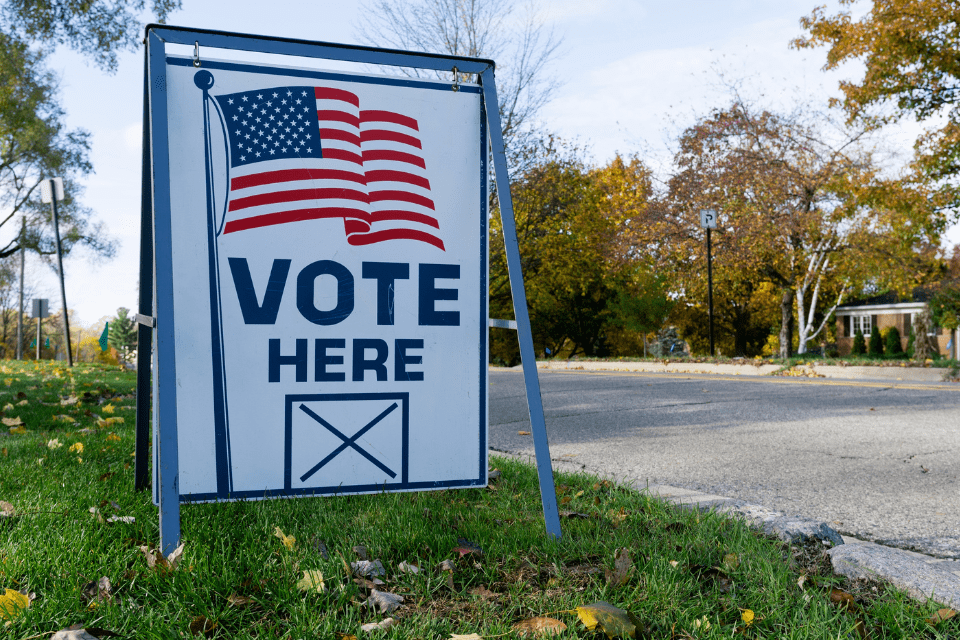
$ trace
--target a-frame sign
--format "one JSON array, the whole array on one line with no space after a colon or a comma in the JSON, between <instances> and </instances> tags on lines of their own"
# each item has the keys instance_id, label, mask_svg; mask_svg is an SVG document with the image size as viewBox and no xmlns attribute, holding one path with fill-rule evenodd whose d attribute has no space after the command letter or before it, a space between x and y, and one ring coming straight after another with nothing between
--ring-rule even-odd
<instances>
[{"instance_id":1,"label":"a-frame sign","mask_svg":"<svg viewBox=\"0 0 960 640\"><path fill-rule=\"evenodd\" d=\"M508 181L492 61L153 25L147 28L144 95L144 146L136 486L146 486L152 368L153 493L160 510L161 549L166 554L180 542L180 503L486 486L487 482L488 161L493 160L547 532L561 535ZM449 72L450 81L277 65L275 55ZM254 62L236 60L238 51L273 55ZM193 55L173 55L168 45L192 45Z\"/></svg>"}]
</instances>

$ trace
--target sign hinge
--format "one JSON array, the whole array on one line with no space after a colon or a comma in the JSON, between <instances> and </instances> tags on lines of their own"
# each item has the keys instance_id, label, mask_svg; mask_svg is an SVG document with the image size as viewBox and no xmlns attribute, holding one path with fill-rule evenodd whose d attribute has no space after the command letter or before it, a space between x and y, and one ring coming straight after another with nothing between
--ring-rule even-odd
<instances>
[{"instance_id":1,"label":"sign hinge","mask_svg":"<svg viewBox=\"0 0 960 640\"><path fill-rule=\"evenodd\" d=\"M517 330L517 324L515 320L493 319L489 319L489 328L499 328Z\"/></svg>"},{"instance_id":2,"label":"sign hinge","mask_svg":"<svg viewBox=\"0 0 960 640\"><path fill-rule=\"evenodd\" d=\"M156 319L155 317L143 315L138 313L135 318L137 323L151 328L156 328Z\"/></svg>"}]
</instances>

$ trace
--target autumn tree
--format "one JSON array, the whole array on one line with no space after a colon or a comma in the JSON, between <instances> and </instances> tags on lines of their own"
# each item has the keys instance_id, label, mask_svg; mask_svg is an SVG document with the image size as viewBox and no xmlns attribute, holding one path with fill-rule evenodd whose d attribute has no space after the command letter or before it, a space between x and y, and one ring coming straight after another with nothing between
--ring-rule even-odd
<instances>
[{"instance_id":1,"label":"autumn tree","mask_svg":"<svg viewBox=\"0 0 960 640\"><path fill-rule=\"evenodd\" d=\"M863 130L824 131L821 114L780 114L757 109L737 99L728 108L715 110L682 133L674 161L677 171L670 179L660 214L645 233L660 241L656 252L677 280L676 289L689 298L706 299L704 230L699 227L699 210L712 208L718 212L718 227L713 234L717 295L742 302L730 309L749 312L749 302L762 282L774 285L780 297L780 357L790 356L794 319L797 324L800 354L806 352L809 342L824 332L831 314L849 290L869 281L878 286L903 287L928 273L927 257L932 257L944 221L934 208L934 200L922 184L882 178L870 152L862 145Z\"/></svg>"},{"instance_id":2,"label":"autumn tree","mask_svg":"<svg viewBox=\"0 0 960 640\"><path fill-rule=\"evenodd\" d=\"M546 22L536 3L527 3L518 10L515 0L368 0L364 4L357 30L362 41L373 46L461 56L495 59L500 120L511 177L534 167L529 149L538 139L539 133L534 126L541 108L550 100L559 82L547 69L559 51L561 40ZM404 72L418 75L426 72L411 69ZM461 81L473 81L474 78L463 75Z\"/></svg>"},{"instance_id":3,"label":"autumn tree","mask_svg":"<svg viewBox=\"0 0 960 640\"><path fill-rule=\"evenodd\" d=\"M829 47L825 70L834 69L848 62L857 61L863 64L864 74L859 81L840 83L843 94L842 106L851 119L880 125L909 117L930 124L931 129L916 142L918 164L928 177L941 181L953 207L960 203L960 91L960 4L952 0L839 0L844 10L830 16L824 7L819 7L801 21L810 35L794 40L793 46L811 48L825 45ZM869 6L869 10L859 19L852 18L852 8Z\"/></svg>"}]
</instances>

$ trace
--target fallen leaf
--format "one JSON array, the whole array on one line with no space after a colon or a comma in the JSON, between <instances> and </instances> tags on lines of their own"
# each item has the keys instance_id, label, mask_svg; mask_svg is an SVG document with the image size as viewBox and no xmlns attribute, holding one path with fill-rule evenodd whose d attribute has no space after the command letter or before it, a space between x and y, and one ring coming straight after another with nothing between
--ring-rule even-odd
<instances>
[{"instance_id":1,"label":"fallen leaf","mask_svg":"<svg viewBox=\"0 0 960 640\"><path fill-rule=\"evenodd\" d=\"M374 589L385 584L382 580L375 578L372 580L365 578L360 577L356 577L352 579L354 583L363 588L369 590Z\"/></svg>"},{"instance_id":2,"label":"fallen leaf","mask_svg":"<svg viewBox=\"0 0 960 640\"><path fill-rule=\"evenodd\" d=\"M60 399L60 405L64 406L68 406L77 404L79 400L76 396L68 396L70 397Z\"/></svg>"},{"instance_id":3,"label":"fallen leaf","mask_svg":"<svg viewBox=\"0 0 960 640\"><path fill-rule=\"evenodd\" d=\"M165 558L159 551L150 549L147 545L138 547L145 556L147 562L148 568L153 569L176 570L182 558L185 543L182 543ZM91 508L92 513L96 508Z\"/></svg>"},{"instance_id":4,"label":"fallen leaf","mask_svg":"<svg viewBox=\"0 0 960 640\"><path fill-rule=\"evenodd\" d=\"M360 577L369 576L379 576L387 574L381 562L378 558L377 560L359 560L350 564L353 574Z\"/></svg>"},{"instance_id":5,"label":"fallen leaf","mask_svg":"<svg viewBox=\"0 0 960 640\"><path fill-rule=\"evenodd\" d=\"M18 406L25 406L29 404L29 401L25 399L17 403Z\"/></svg>"},{"instance_id":6,"label":"fallen leaf","mask_svg":"<svg viewBox=\"0 0 960 640\"><path fill-rule=\"evenodd\" d=\"M46 444L47 448L53 450L57 449L62 447L64 445L56 438L49 440Z\"/></svg>"},{"instance_id":7,"label":"fallen leaf","mask_svg":"<svg viewBox=\"0 0 960 640\"><path fill-rule=\"evenodd\" d=\"M677 568L679 566L679 562L674 560L669 561L669 563L673 568Z\"/></svg>"},{"instance_id":8,"label":"fallen leaf","mask_svg":"<svg viewBox=\"0 0 960 640\"><path fill-rule=\"evenodd\" d=\"M281 540L283 545L289 550L293 550L296 540L295 536L286 536L283 532L279 527L275 527L274 535Z\"/></svg>"},{"instance_id":9,"label":"fallen leaf","mask_svg":"<svg viewBox=\"0 0 960 640\"><path fill-rule=\"evenodd\" d=\"M460 634L452 634L448 640L483 640L483 637L475 633L462 635Z\"/></svg>"},{"instance_id":10,"label":"fallen leaf","mask_svg":"<svg viewBox=\"0 0 960 640\"><path fill-rule=\"evenodd\" d=\"M7 588L4 595L0 595L0 618L8 620L11 620L20 614L24 610L29 607L29 598L25 595L12 589Z\"/></svg>"},{"instance_id":11,"label":"fallen leaf","mask_svg":"<svg viewBox=\"0 0 960 640\"><path fill-rule=\"evenodd\" d=\"M613 587L618 587L624 585L629 580L633 573L634 567L629 552L626 548L623 548L615 555L614 570L606 569L604 571L607 584Z\"/></svg>"},{"instance_id":12,"label":"fallen leaf","mask_svg":"<svg viewBox=\"0 0 960 640\"><path fill-rule=\"evenodd\" d=\"M503 473L497 468L488 471L488 481L493 481L499 479Z\"/></svg>"},{"instance_id":13,"label":"fallen leaf","mask_svg":"<svg viewBox=\"0 0 960 640\"><path fill-rule=\"evenodd\" d=\"M370 608L377 610L381 613L389 613L398 608L403 601L403 597L398 595L380 591L373 589L365 603Z\"/></svg>"},{"instance_id":14,"label":"fallen leaf","mask_svg":"<svg viewBox=\"0 0 960 640\"><path fill-rule=\"evenodd\" d=\"M566 624L559 620L547 617L534 617L514 624L512 627L521 637L534 636L540 636L557 635L568 628Z\"/></svg>"},{"instance_id":15,"label":"fallen leaf","mask_svg":"<svg viewBox=\"0 0 960 640\"><path fill-rule=\"evenodd\" d=\"M726 570L731 571L736 570L739 566L740 562L738 557L736 553L729 553L724 556L723 561L723 565Z\"/></svg>"},{"instance_id":16,"label":"fallen leaf","mask_svg":"<svg viewBox=\"0 0 960 640\"><path fill-rule=\"evenodd\" d=\"M599 601L589 605L576 607L576 611L581 622L591 631L595 630L598 626L610 639L618 636L635 637L636 631L636 625L631 616L626 611L613 606L606 602Z\"/></svg>"},{"instance_id":17,"label":"fallen leaf","mask_svg":"<svg viewBox=\"0 0 960 640\"><path fill-rule=\"evenodd\" d=\"M531 432L527 431L518 431L518 435L525 436L531 435Z\"/></svg>"},{"instance_id":18,"label":"fallen leaf","mask_svg":"<svg viewBox=\"0 0 960 640\"><path fill-rule=\"evenodd\" d=\"M0 455L4 456L2 457L6 457L10 454L8 454L8 450L6 447L2 447L4 448L0 449Z\"/></svg>"},{"instance_id":19,"label":"fallen leaf","mask_svg":"<svg viewBox=\"0 0 960 640\"><path fill-rule=\"evenodd\" d=\"M59 631L52 636L50 640L99 640L99 636L94 636L87 632L87 629L64 629Z\"/></svg>"},{"instance_id":20,"label":"fallen leaf","mask_svg":"<svg viewBox=\"0 0 960 640\"><path fill-rule=\"evenodd\" d=\"M15 410L14 404L8 403L3 407L3 411L11 411Z\"/></svg>"},{"instance_id":21,"label":"fallen leaf","mask_svg":"<svg viewBox=\"0 0 960 640\"><path fill-rule=\"evenodd\" d=\"M339 632L335 632L335 640L358 640L355 635Z\"/></svg>"},{"instance_id":22,"label":"fallen leaf","mask_svg":"<svg viewBox=\"0 0 960 640\"><path fill-rule=\"evenodd\" d=\"M82 588L81 595L81 601L85 604L90 604L105 601L109 602L112 599L111 594L112 586L108 578L105 576L96 581L92 581L88 583Z\"/></svg>"},{"instance_id":23,"label":"fallen leaf","mask_svg":"<svg viewBox=\"0 0 960 640\"><path fill-rule=\"evenodd\" d=\"M193 635L203 635L208 636L212 635L214 630L217 626L216 622L209 619L204 616L198 616L191 621L189 628Z\"/></svg>"},{"instance_id":24,"label":"fallen leaf","mask_svg":"<svg viewBox=\"0 0 960 640\"><path fill-rule=\"evenodd\" d=\"M115 409L114 405L110 404L108 404L101 407L101 411L105 413L113 414L115 410Z\"/></svg>"},{"instance_id":25,"label":"fallen leaf","mask_svg":"<svg viewBox=\"0 0 960 640\"><path fill-rule=\"evenodd\" d=\"M121 437L114 433L111 433L107 435L106 440L109 442L117 442L121 441Z\"/></svg>"},{"instance_id":26,"label":"fallen leaf","mask_svg":"<svg viewBox=\"0 0 960 640\"><path fill-rule=\"evenodd\" d=\"M0 500L0 517L11 517L15 514L15 510L14 506L10 503L5 501Z\"/></svg>"},{"instance_id":27,"label":"fallen leaf","mask_svg":"<svg viewBox=\"0 0 960 640\"><path fill-rule=\"evenodd\" d=\"M749 609L744 609L741 613L741 619L747 627L751 626L754 620L755 616L753 611Z\"/></svg>"},{"instance_id":28,"label":"fallen leaf","mask_svg":"<svg viewBox=\"0 0 960 640\"><path fill-rule=\"evenodd\" d=\"M498 595L493 592L482 586L473 588L469 592L470 594L477 596L484 600L494 599Z\"/></svg>"},{"instance_id":29,"label":"fallen leaf","mask_svg":"<svg viewBox=\"0 0 960 640\"><path fill-rule=\"evenodd\" d=\"M398 568L402 573L406 573L415 574L419 573L419 567L415 565L406 562L402 562L398 564Z\"/></svg>"},{"instance_id":30,"label":"fallen leaf","mask_svg":"<svg viewBox=\"0 0 960 640\"><path fill-rule=\"evenodd\" d=\"M395 622L394 618L386 618L380 622L361 625L361 631L366 632L389 629L390 627L394 626Z\"/></svg>"},{"instance_id":31,"label":"fallen leaf","mask_svg":"<svg viewBox=\"0 0 960 640\"><path fill-rule=\"evenodd\" d=\"M478 545L469 541L469 540L462 538L458 538L458 546L451 551L458 552L461 558L466 555L473 554L482 555L483 553L482 548Z\"/></svg>"},{"instance_id":32,"label":"fallen leaf","mask_svg":"<svg viewBox=\"0 0 960 640\"><path fill-rule=\"evenodd\" d=\"M326 591L326 587L323 577L322 572L317 570L303 570L303 578L296 583L297 588L302 591L309 592L314 591L318 593L322 593Z\"/></svg>"},{"instance_id":33,"label":"fallen leaf","mask_svg":"<svg viewBox=\"0 0 960 640\"><path fill-rule=\"evenodd\" d=\"M9 427L15 427L23 424L23 422L19 416L12 418L8 418L4 417L2 420L3 424Z\"/></svg>"},{"instance_id":34,"label":"fallen leaf","mask_svg":"<svg viewBox=\"0 0 960 640\"><path fill-rule=\"evenodd\" d=\"M441 571L448 571L453 572L457 569L454 561L447 559L440 563L439 567Z\"/></svg>"},{"instance_id":35,"label":"fallen leaf","mask_svg":"<svg viewBox=\"0 0 960 640\"><path fill-rule=\"evenodd\" d=\"M17 427L10 427L9 432L12 435L25 435L27 432L25 428L22 425Z\"/></svg>"},{"instance_id":36,"label":"fallen leaf","mask_svg":"<svg viewBox=\"0 0 960 640\"><path fill-rule=\"evenodd\" d=\"M78 453L82 453L84 450L84 446L82 442L77 442L69 447L68 451Z\"/></svg>"},{"instance_id":37,"label":"fallen leaf","mask_svg":"<svg viewBox=\"0 0 960 640\"><path fill-rule=\"evenodd\" d=\"M953 617L958 613L954 610L949 608L942 608L937 611L933 616L927 619L927 622L932 625L935 625L943 621Z\"/></svg>"},{"instance_id":38,"label":"fallen leaf","mask_svg":"<svg viewBox=\"0 0 960 640\"><path fill-rule=\"evenodd\" d=\"M591 516L588 514L579 512L571 511L560 511L558 515L562 518L581 519L589 519Z\"/></svg>"},{"instance_id":39,"label":"fallen leaf","mask_svg":"<svg viewBox=\"0 0 960 640\"><path fill-rule=\"evenodd\" d=\"M118 522L126 524L131 524L135 522L135 517L131 516L112 516L105 520L109 523L114 523Z\"/></svg>"},{"instance_id":40,"label":"fallen leaf","mask_svg":"<svg viewBox=\"0 0 960 640\"><path fill-rule=\"evenodd\" d=\"M254 602L252 598L235 594L231 594L227 599L229 605L240 608L241 607L245 607L250 605Z\"/></svg>"},{"instance_id":41,"label":"fallen leaf","mask_svg":"<svg viewBox=\"0 0 960 640\"><path fill-rule=\"evenodd\" d=\"M832 603L845 606L848 611L857 611L858 608L852 595L837 588L832 588L829 597Z\"/></svg>"}]
</instances>

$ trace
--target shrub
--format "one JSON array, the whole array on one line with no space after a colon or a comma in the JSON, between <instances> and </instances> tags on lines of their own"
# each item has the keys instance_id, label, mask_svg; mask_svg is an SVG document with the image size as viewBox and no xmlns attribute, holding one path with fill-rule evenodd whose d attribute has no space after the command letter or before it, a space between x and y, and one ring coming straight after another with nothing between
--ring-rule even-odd
<instances>
[{"instance_id":1,"label":"shrub","mask_svg":"<svg viewBox=\"0 0 960 640\"><path fill-rule=\"evenodd\" d=\"M852 348L851 353L853 355L864 355L866 352L866 343L862 331L858 329L855 334Z\"/></svg>"},{"instance_id":2,"label":"shrub","mask_svg":"<svg viewBox=\"0 0 960 640\"><path fill-rule=\"evenodd\" d=\"M912 358L914 354L914 346L916 335L912 326L911 326L906 349L906 355Z\"/></svg>"},{"instance_id":3,"label":"shrub","mask_svg":"<svg viewBox=\"0 0 960 640\"><path fill-rule=\"evenodd\" d=\"M901 343L901 337L897 327L890 327L887 332L885 338L885 351L888 356L898 356L903 354L903 351Z\"/></svg>"},{"instance_id":4,"label":"shrub","mask_svg":"<svg viewBox=\"0 0 960 640\"><path fill-rule=\"evenodd\" d=\"M875 357L879 357L883 356L884 350L883 339L878 329L874 327L869 340L868 347L869 355Z\"/></svg>"}]
</instances>

